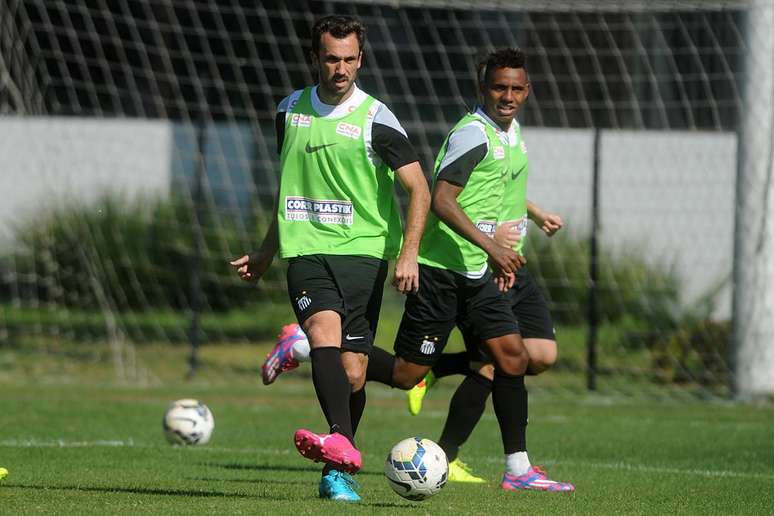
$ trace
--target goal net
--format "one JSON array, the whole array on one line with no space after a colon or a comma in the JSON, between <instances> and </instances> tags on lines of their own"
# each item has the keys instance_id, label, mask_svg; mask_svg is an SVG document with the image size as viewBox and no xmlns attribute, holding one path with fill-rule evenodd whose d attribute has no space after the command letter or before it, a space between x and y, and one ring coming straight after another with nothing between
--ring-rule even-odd
<instances>
[{"instance_id":1,"label":"goal net","mask_svg":"<svg viewBox=\"0 0 774 516\"><path fill-rule=\"evenodd\" d=\"M134 354L139 343L217 343L269 339L292 317L284 291L284 268L278 259L258 289L242 285L226 262L257 247L270 219L279 174L273 120L278 100L315 80L307 58L314 18L331 12L358 15L369 29L360 86L387 104L405 127L428 173L445 134L475 101L475 67L483 52L506 45L524 48L533 92L519 117L531 160L529 199L563 217L566 228L550 240L533 227L527 247L528 266L546 293L557 325L560 353L557 369L608 392L635 392L667 385L671 392L726 393L734 386L747 394L774 391L768 370L774 362L764 343L774 337L770 209L772 124L772 6L757 0L444 1L440 0L382 2L199 0L0 0L0 192L0 351L35 345L50 352L63 341L109 343L118 376L131 381L139 376ZM388 294L384 312L399 314L400 298ZM388 349L395 329L385 324L378 339Z\"/></svg>"}]
</instances>

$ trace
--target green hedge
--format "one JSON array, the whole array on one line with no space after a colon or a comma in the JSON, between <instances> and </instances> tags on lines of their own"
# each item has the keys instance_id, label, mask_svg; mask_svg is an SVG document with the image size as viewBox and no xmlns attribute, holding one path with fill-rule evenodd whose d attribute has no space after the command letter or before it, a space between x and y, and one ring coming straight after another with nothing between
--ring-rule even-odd
<instances>
[{"instance_id":1,"label":"green hedge","mask_svg":"<svg viewBox=\"0 0 774 516\"><path fill-rule=\"evenodd\" d=\"M15 249L0 259L0 270L4 271L0 294L4 300L21 300L23 304L49 304L80 309L105 309L106 305L115 310L185 309L191 306L191 272L196 253L193 207L182 200L141 200L130 203L108 195L98 202L87 206L65 206L56 208L15 228ZM227 310L254 300L258 294L255 288L240 281L227 261L256 247L265 230L257 224L240 229L235 216L208 208L203 216L201 257L199 267L205 310ZM265 279L267 283L279 283L283 267L273 267Z\"/></svg>"}]
</instances>

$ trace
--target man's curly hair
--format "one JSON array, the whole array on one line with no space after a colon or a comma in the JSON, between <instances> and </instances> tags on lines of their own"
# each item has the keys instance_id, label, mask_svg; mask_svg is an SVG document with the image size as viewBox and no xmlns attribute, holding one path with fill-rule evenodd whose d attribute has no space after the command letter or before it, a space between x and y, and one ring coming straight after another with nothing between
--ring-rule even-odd
<instances>
[{"instance_id":1,"label":"man's curly hair","mask_svg":"<svg viewBox=\"0 0 774 516\"><path fill-rule=\"evenodd\" d=\"M494 70L502 68L512 68L516 69L520 68L525 69L526 55L521 49L515 48L502 48L491 52L478 64L478 78L479 84L485 84L489 79Z\"/></svg>"}]
</instances>

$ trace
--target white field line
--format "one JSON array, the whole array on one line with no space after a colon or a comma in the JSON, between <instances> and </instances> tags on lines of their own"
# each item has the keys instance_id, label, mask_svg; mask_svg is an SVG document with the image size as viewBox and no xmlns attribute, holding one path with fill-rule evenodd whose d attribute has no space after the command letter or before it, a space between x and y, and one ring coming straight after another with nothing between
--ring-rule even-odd
<instances>
[{"instance_id":1,"label":"white field line","mask_svg":"<svg viewBox=\"0 0 774 516\"><path fill-rule=\"evenodd\" d=\"M686 475L715 478L748 478L774 481L774 474L754 473L738 471L664 467L633 464L622 462L586 462L567 460L542 460L541 463L549 465L567 465L577 468L588 468L647 473ZM78 448L101 447L152 448L167 447L162 444L157 445L139 444L130 439L124 440L68 441L62 439L50 440L8 440L0 440L0 448ZM218 452L237 453L264 456L269 455L273 456L296 455L295 451L290 446L286 449L266 448L239 448L212 446L207 445L199 447L185 447L186 451L201 453ZM502 457L498 456L483 460L488 463L502 464ZM381 455L366 453L366 457L373 460L381 459Z\"/></svg>"}]
</instances>

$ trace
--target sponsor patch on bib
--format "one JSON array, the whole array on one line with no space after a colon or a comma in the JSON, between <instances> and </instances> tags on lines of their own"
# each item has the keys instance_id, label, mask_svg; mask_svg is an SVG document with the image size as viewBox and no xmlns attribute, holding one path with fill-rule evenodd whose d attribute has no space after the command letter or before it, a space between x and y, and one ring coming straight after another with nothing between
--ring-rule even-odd
<instances>
[{"instance_id":1,"label":"sponsor patch on bib","mask_svg":"<svg viewBox=\"0 0 774 516\"><path fill-rule=\"evenodd\" d=\"M358 126L350 124L344 122L340 122L336 128L336 133L343 136L355 139L359 138L363 130Z\"/></svg>"},{"instance_id":2,"label":"sponsor patch on bib","mask_svg":"<svg viewBox=\"0 0 774 516\"><path fill-rule=\"evenodd\" d=\"M490 237L493 237L498 224L495 220L481 220L476 222L476 227L481 231L486 234Z\"/></svg>"},{"instance_id":3,"label":"sponsor patch on bib","mask_svg":"<svg viewBox=\"0 0 774 516\"><path fill-rule=\"evenodd\" d=\"M352 225L354 216L353 207L351 201L337 200L320 200L302 197L292 196L285 197L285 218L289 221L311 221L326 224L335 224Z\"/></svg>"},{"instance_id":4,"label":"sponsor patch on bib","mask_svg":"<svg viewBox=\"0 0 774 516\"><path fill-rule=\"evenodd\" d=\"M298 113L292 115L291 120L291 126L304 127L311 127L312 120L312 116Z\"/></svg>"}]
</instances>

